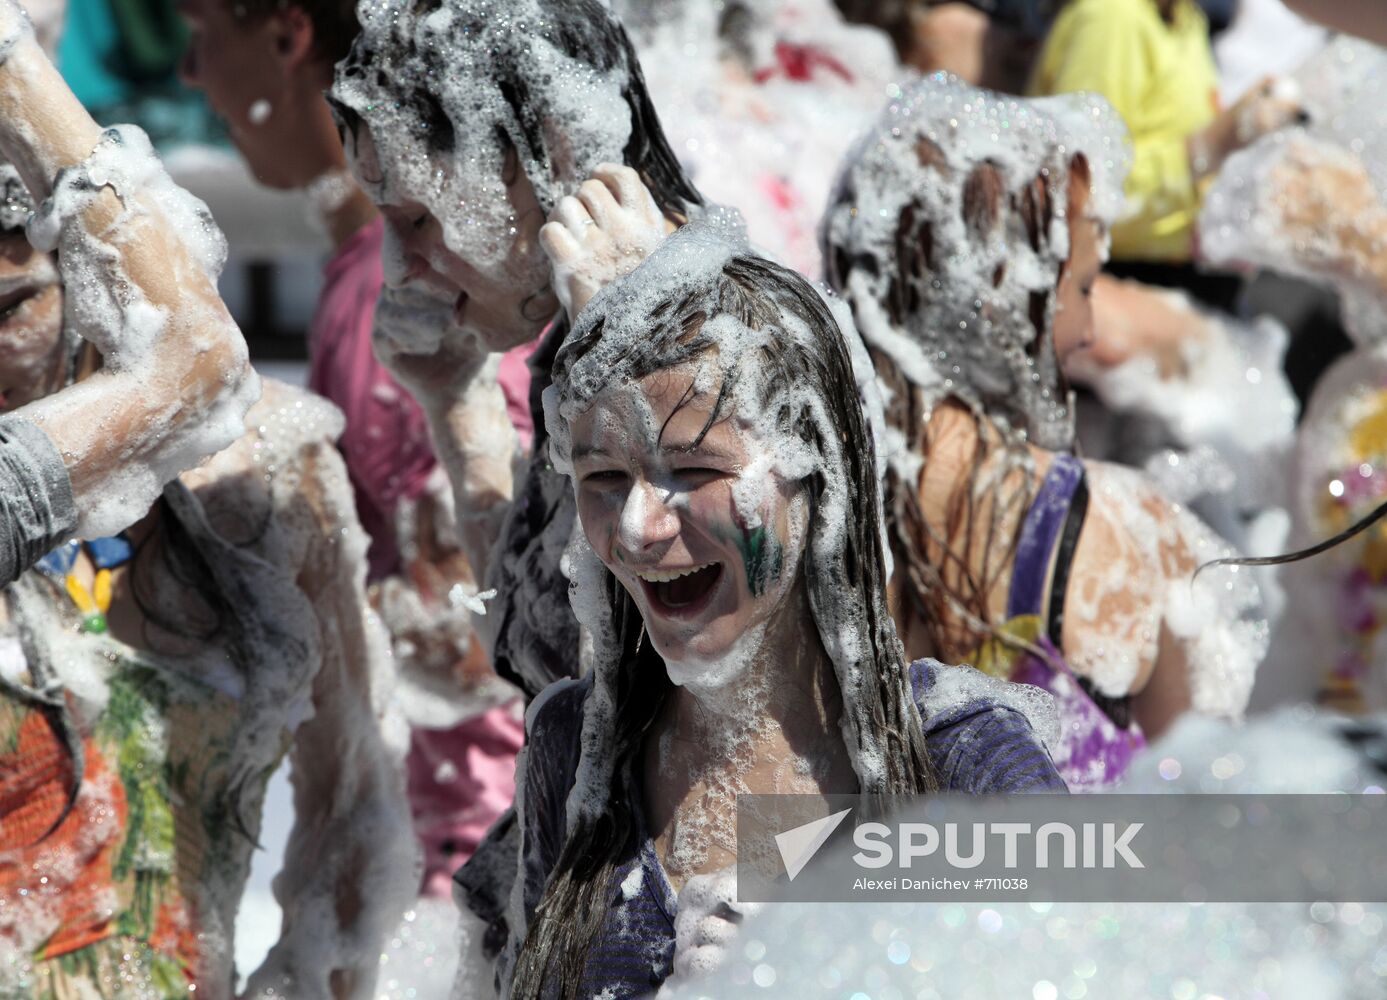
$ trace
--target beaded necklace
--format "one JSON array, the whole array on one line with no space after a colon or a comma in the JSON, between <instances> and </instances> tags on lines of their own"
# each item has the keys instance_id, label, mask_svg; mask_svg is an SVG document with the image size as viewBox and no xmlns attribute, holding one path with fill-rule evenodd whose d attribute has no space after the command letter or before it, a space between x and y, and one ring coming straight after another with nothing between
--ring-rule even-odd
<instances>
[{"instance_id":1,"label":"beaded necklace","mask_svg":"<svg viewBox=\"0 0 1387 1000\"><path fill-rule=\"evenodd\" d=\"M82 615L81 628L83 632L98 634L108 632L107 616L112 600L112 570L129 561L133 554L133 547L123 533L121 535L87 541L72 540L54 550L37 563L37 568L62 588ZM78 555L84 546L96 569L96 575L90 592L72 571Z\"/></svg>"}]
</instances>

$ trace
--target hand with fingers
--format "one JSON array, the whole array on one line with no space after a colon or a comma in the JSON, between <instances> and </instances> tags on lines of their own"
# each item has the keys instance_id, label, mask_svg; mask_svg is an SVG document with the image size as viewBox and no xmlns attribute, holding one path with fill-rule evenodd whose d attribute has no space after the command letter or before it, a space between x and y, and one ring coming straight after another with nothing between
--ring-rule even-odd
<instances>
[{"instance_id":1,"label":"hand with fingers","mask_svg":"<svg viewBox=\"0 0 1387 1000\"><path fill-rule=\"evenodd\" d=\"M672 228L636 171L621 165L603 164L594 169L592 177L581 185L577 195L562 198L539 233L541 243L553 266L553 285L571 322L601 288L634 270L658 245Z\"/></svg>"},{"instance_id":2,"label":"hand with fingers","mask_svg":"<svg viewBox=\"0 0 1387 1000\"><path fill-rule=\"evenodd\" d=\"M393 375L423 403L433 401L450 402L461 388L469 384L489 355L477 337L456 335L451 332L454 324L452 304L412 287L384 288L378 302L373 333L373 349L377 357Z\"/></svg>"},{"instance_id":3,"label":"hand with fingers","mask_svg":"<svg viewBox=\"0 0 1387 1000\"><path fill-rule=\"evenodd\" d=\"M1216 174L1230 156L1267 135L1293 125L1307 123L1308 116L1300 100L1299 89L1293 79L1268 76L1230 108L1222 112L1212 123L1189 138L1188 145L1192 172L1197 180Z\"/></svg>"},{"instance_id":4,"label":"hand with fingers","mask_svg":"<svg viewBox=\"0 0 1387 1000\"><path fill-rule=\"evenodd\" d=\"M737 886L736 871L734 866L710 874L694 876L685 883L678 896L678 909L675 921L676 947L670 984L704 977L719 968L731 953L742 922L748 916L762 908L763 904L738 901L736 893Z\"/></svg>"}]
</instances>

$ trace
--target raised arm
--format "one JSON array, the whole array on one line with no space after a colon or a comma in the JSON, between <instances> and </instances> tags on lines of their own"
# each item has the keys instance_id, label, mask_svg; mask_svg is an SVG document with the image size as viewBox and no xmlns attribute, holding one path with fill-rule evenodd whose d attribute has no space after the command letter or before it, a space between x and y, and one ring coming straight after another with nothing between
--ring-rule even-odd
<instances>
[{"instance_id":1,"label":"raised arm","mask_svg":"<svg viewBox=\"0 0 1387 1000\"><path fill-rule=\"evenodd\" d=\"M479 342L462 336L446 335L452 323L451 306L410 288L385 289L377 308L374 347L377 355L414 396L426 416L437 459L446 471L453 490L457 527L462 550L477 580L485 579L493 548L512 499L518 443L497 378L501 355L488 354Z\"/></svg>"},{"instance_id":2,"label":"raised arm","mask_svg":"<svg viewBox=\"0 0 1387 1000\"><path fill-rule=\"evenodd\" d=\"M74 97L38 45L25 15L12 0L0 0L0 154L12 161L41 208L29 226L30 239L43 249L59 249L69 323L103 353L104 369L77 385L19 409L8 419L36 424L54 445L69 476L81 534L94 535L118 531L143 514L167 480L241 436L245 412L258 396L258 381L249 367L245 344L216 292L215 280L225 256L225 244L203 205L171 183L141 131L128 127L103 133Z\"/></svg>"}]
</instances>

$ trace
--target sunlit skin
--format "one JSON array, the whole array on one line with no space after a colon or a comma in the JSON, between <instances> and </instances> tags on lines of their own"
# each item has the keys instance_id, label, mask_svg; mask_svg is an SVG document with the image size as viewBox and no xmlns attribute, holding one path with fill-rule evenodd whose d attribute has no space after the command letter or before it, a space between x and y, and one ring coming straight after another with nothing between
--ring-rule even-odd
<instances>
[{"instance_id":1,"label":"sunlit skin","mask_svg":"<svg viewBox=\"0 0 1387 1000\"><path fill-rule=\"evenodd\" d=\"M354 135L344 136L349 164L358 182L381 211L387 223L387 243L384 253L387 284L393 287L414 286L453 303L453 321L475 333L488 351L500 352L533 340L561 308L550 286L549 263L539 244L539 230L546 220L531 183L522 170L514 169L506 191L516 230L510 241L501 275L486 274L446 244L442 224L425 202L426 193L409 190L396 171L381 163L369 126L362 122Z\"/></svg>"},{"instance_id":2,"label":"sunlit skin","mask_svg":"<svg viewBox=\"0 0 1387 1000\"><path fill-rule=\"evenodd\" d=\"M1056 289L1056 307L1052 331L1055 354L1061 366L1074 353L1091 346L1095 340L1094 317L1091 295L1102 268L1101 245L1101 229L1098 222L1084 215L1081 209L1087 198L1079 197L1077 205L1071 205L1069 228L1071 252Z\"/></svg>"},{"instance_id":3,"label":"sunlit skin","mask_svg":"<svg viewBox=\"0 0 1387 1000\"><path fill-rule=\"evenodd\" d=\"M49 255L34 249L20 231L0 236L0 389L3 393L3 410L9 410L59 391L68 377L69 365L63 328L63 290ZM146 619L126 584L129 565L118 566L112 574L114 599L108 618L113 636L136 647L146 643ZM80 552L71 572L90 590L95 580L95 569L86 550ZM130 538L137 542L146 537L156 524L158 507L127 530Z\"/></svg>"},{"instance_id":4,"label":"sunlit skin","mask_svg":"<svg viewBox=\"0 0 1387 1000\"><path fill-rule=\"evenodd\" d=\"M677 675L726 656L743 637L775 631L775 622L785 618L802 555L807 508L801 485L784 481L755 460L762 448L736 420L722 416L698 444L694 444L709 419L717 390L698 393L686 400L695 376L692 369L680 368L652 374L633 385L609 387L572 425L573 458L580 520L593 550L629 592L639 608L653 645ZM765 485L756 513L739 513L733 490L741 476L750 474ZM665 576L702 567L701 572L676 583L657 582ZM803 603L801 587L794 602Z\"/></svg>"},{"instance_id":5,"label":"sunlit skin","mask_svg":"<svg viewBox=\"0 0 1387 1000\"><path fill-rule=\"evenodd\" d=\"M1095 501L1089 509L1072 563L1071 580L1106 579L1117 565L1126 566L1128 586L1116 594L1114 609L1087 620L1075 612L1065 615L1060 646L1073 665L1101 661L1117 625L1131 616L1133 608L1161 604L1167 579L1187 578L1195 569L1192 554L1178 541L1162 554L1162 573L1143 573L1144 548L1134 542L1124 507ZM992 474L986 463L979 472L978 447L997 455L997 432L977 422L966 407L954 400L934 408L928 427L929 455L919 478L919 500L925 522L957 552L969 542L962 528L952 528L951 505L976 477ZM1101 229L1084 211L1088 193L1078 189L1070 192L1069 227L1071 251L1056 289L1056 310L1051 332L1060 363L1094 342L1092 290L1101 269ZM1190 704L1184 648L1165 633L1153 657L1142 658L1128 689L1135 718L1149 737L1163 731ZM942 650L934 647L921 620L903 598L901 574L892 579L892 603L908 657L934 656L957 663L973 655L978 639L970 625L956 618L948 622ZM977 505L971 541L973 553L988 553L992 538L1011 538L1022 512L1015 509L991 537L991 498ZM987 598L991 620L1004 621L1012 575L1008 570L997 574ZM1055 456L1032 445L1034 488L1044 478ZM1143 498L1146 515L1158 524L1170 519L1164 500ZM1086 463L1090 477L1103 475L1101 463ZM997 489L998 496L1021 486L1017 482ZM968 569L979 575L979 555Z\"/></svg>"},{"instance_id":6,"label":"sunlit skin","mask_svg":"<svg viewBox=\"0 0 1387 1000\"><path fill-rule=\"evenodd\" d=\"M235 18L230 0L178 0L178 11L188 29L188 40L179 69L181 82L204 93L213 111L226 122L231 138L258 178L273 187L288 187L307 181L284 177L286 167L279 165L285 147L292 147L284 130L295 125L286 119L287 106L279 98L284 85L279 39L283 27L279 18ZM259 101L267 101L269 118L253 122L250 109Z\"/></svg>"},{"instance_id":7,"label":"sunlit skin","mask_svg":"<svg viewBox=\"0 0 1387 1000\"><path fill-rule=\"evenodd\" d=\"M301 189L323 176L345 170L346 161L335 122L323 93L332 81L335 58L321 50L316 25L302 7L287 3L268 13L234 16L233 0L180 0L178 7L189 33L179 71L185 85L204 92L212 108L227 122L230 137L260 183L279 189ZM330 206L318 206L319 217L337 247L375 218L375 209L361 192L354 191ZM251 114L258 101L261 113Z\"/></svg>"},{"instance_id":8,"label":"sunlit skin","mask_svg":"<svg viewBox=\"0 0 1387 1000\"><path fill-rule=\"evenodd\" d=\"M691 876L723 870L736 860L731 828L729 787L767 794L851 793L859 787L839 727L843 698L810 609L803 571L809 506L802 484L780 480L767 468L764 446L733 416L716 422L696 447L717 395L717 378L696 379L697 368L683 365L604 392L571 425L579 514L588 543L638 605L649 640L679 684L646 736L642 756L643 809L659 855L676 892ZM737 512L733 489L740 477L766 483L754 516L765 529L760 535ZM701 586L674 593L648 581L649 575L711 565ZM683 865L675 848L685 828L704 841L705 857L693 867ZM696 380L706 391L691 392Z\"/></svg>"},{"instance_id":9,"label":"sunlit skin","mask_svg":"<svg viewBox=\"0 0 1387 1000\"><path fill-rule=\"evenodd\" d=\"M0 407L9 410L45 396L61 387L65 373L62 327L62 293L51 258L31 246L21 232L16 231L0 236Z\"/></svg>"}]
</instances>

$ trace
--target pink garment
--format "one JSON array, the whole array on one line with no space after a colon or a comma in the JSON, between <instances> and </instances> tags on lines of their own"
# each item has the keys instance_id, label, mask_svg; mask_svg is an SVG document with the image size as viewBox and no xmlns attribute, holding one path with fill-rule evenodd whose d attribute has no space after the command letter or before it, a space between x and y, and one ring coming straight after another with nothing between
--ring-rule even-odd
<instances>
[{"instance_id":1,"label":"pink garment","mask_svg":"<svg viewBox=\"0 0 1387 1000\"><path fill-rule=\"evenodd\" d=\"M369 578L374 581L397 570L400 556L393 535L393 513L400 500L418 497L436 463L424 414L412 396L402 390L372 352L373 313L384 283L381 258L384 224L379 217L345 240L326 266L324 285L310 329L309 388L336 404L346 415L346 430L339 442L355 491L359 517L372 542L369 558ZM529 373L524 361L534 349L533 343L511 352L502 360L500 382L510 417L527 449L533 430L528 401Z\"/></svg>"},{"instance_id":2,"label":"pink garment","mask_svg":"<svg viewBox=\"0 0 1387 1000\"><path fill-rule=\"evenodd\" d=\"M400 500L418 498L436 464L424 414L412 396L401 388L372 352L372 332L376 304L383 287L382 247L384 226L379 217L346 240L326 266L324 285L310 330L309 388L335 403L346 415L346 431L338 442L354 487L360 521L371 539L369 579L376 580L400 570L400 558L394 534L394 514ZM424 892L447 897L453 870L470 856L488 827L511 803L514 796L514 760L523 742L523 723L504 705L447 730L414 730L407 766L415 828L426 854ZM504 355L498 377L510 417L527 451L534 433L529 403L530 374L526 363L539 340Z\"/></svg>"},{"instance_id":3,"label":"pink garment","mask_svg":"<svg viewBox=\"0 0 1387 1000\"><path fill-rule=\"evenodd\" d=\"M498 381L506 400L508 414L520 440L521 447L528 453L533 443L533 423L529 399L531 377L528 363L543 338L542 332L536 339L504 354L499 367Z\"/></svg>"},{"instance_id":4,"label":"pink garment","mask_svg":"<svg viewBox=\"0 0 1387 1000\"><path fill-rule=\"evenodd\" d=\"M515 791L515 759L524 742L524 728L518 705L513 702L492 709L449 730L414 729L408 761L408 788L415 828L424 848L425 864L421 894L439 898L450 898L453 872L471 857L490 826L512 803Z\"/></svg>"}]
</instances>

